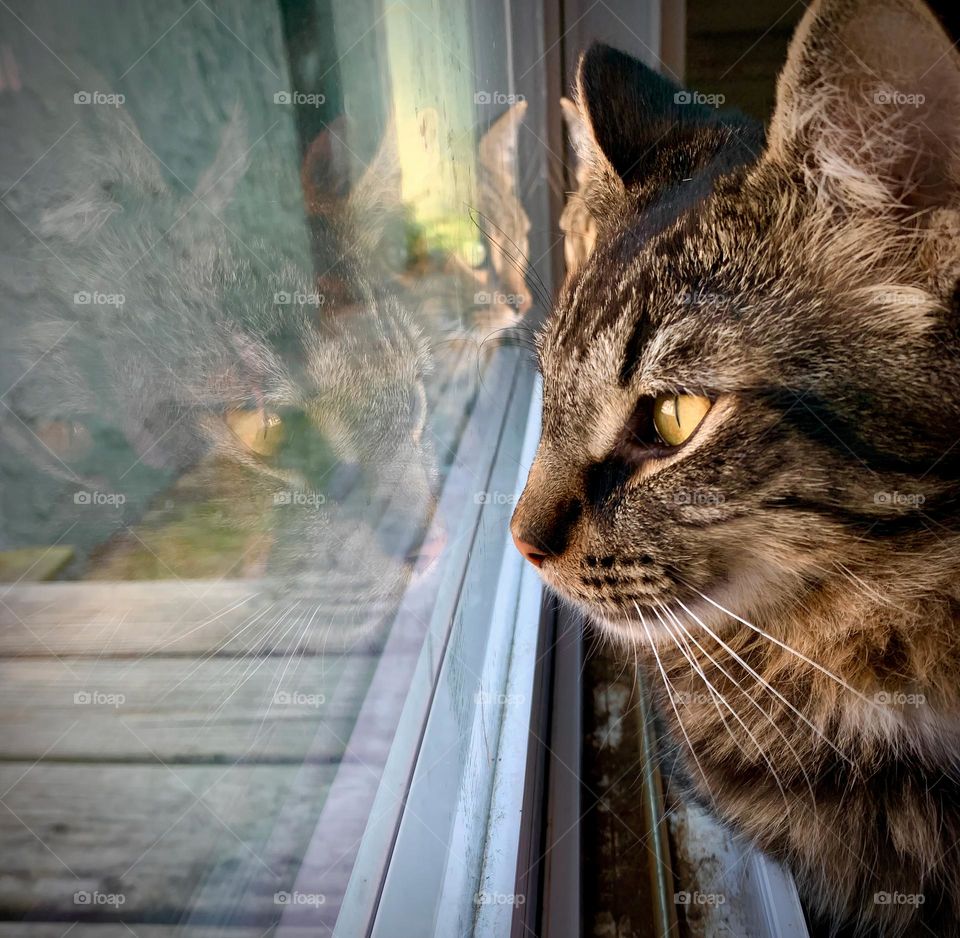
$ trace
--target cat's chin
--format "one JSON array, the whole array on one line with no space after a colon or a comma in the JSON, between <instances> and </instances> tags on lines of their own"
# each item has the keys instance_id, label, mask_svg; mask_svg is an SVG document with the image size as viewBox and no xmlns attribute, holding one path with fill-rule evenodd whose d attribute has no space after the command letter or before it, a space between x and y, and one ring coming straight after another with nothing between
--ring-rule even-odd
<instances>
[{"instance_id":1,"label":"cat's chin","mask_svg":"<svg viewBox=\"0 0 960 938\"><path fill-rule=\"evenodd\" d=\"M776 579L766 570L740 567L699 588L689 584L679 595L650 596L646 603L622 605L610 603L594 603L570 589L556 574L542 568L539 573L545 584L566 601L580 610L600 633L617 642L632 646L661 647L687 644L691 648L712 637L724 640L735 630L746 628L788 600L794 584L786 578Z\"/></svg>"},{"instance_id":2,"label":"cat's chin","mask_svg":"<svg viewBox=\"0 0 960 938\"><path fill-rule=\"evenodd\" d=\"M689 601L681 605L678 601L665 599L654 606L638 607L631 616L626 610L622 616L612 614L607 610L600 610L584 607L588 617L597 629L615 641L633 646L675 647L678 643L692 645L702 640L709 632L724 628L723 617L714 606L703 600Z\"/></svg>"},{"instance_id":3,"label":"cat's chin","mask_svg":"<svg viewBox=\"0 0 960 938\"><path fill-rule=\"evenodd\" d=\"M594 627L604 635L619 644L624 644L634 647L648 647L652 645L659 647L673 642L671 634L662 623L657 621L651 622L647 621L646 628L636 619L616 619L606 615L601 616L591 612L589 618Z\"/></svg>"},{"instance_id":4,"label":"cat's chin","mask_svg":"<svg viewBox=\"0 0 960 938\"><path fill-rule=\"evenodd\" d=\"M634 647L674 647L679 644L693 648L712 636L724 639L733 630L745 627L739 614L727 610L743 609L749 617L742 588L717 586L710 591L710 598L699 596L680 598L668 596L653 600L649 603L614 609L609 605L594 604L553 585L548 584L559 595L581 611L596 630L616 643Z\"/></svg>"}]
</instances>

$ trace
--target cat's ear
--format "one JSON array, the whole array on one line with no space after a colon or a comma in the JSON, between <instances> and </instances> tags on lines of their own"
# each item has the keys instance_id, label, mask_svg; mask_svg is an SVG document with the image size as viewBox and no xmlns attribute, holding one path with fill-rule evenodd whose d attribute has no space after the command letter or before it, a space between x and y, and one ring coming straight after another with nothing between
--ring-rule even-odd
<instances>
[{"instance_id":1,"label":"cat's ear","mask_svg":"<svg viewBox=\"0 0 960 938\"><path fill-rule=\"evenodd\" d=\"M415 157L402 164L395 116L391 114L377 150L367 166L357 173L356 157L348 142L352 122L342 115L336 118L316 136L309 146L301 168L301 179L309 215L317 219L335 220L339 225L341 233L356 247L365 251L386 250L397 256L405 252L406 232L404 187L410 183L409 174L411 167L416 167L420 176L435 180L439 156L439 120L437 111L429 107L416 115L416 133L407 134L407 143L419 148Z\"/></svg>"},{"instance_id":2,"label":"cat's ear","mask_svg":"<svg viewBox=\"0 0 960 938\"><path fill-rule=\"evenodd\" d=\"M378 150L353 187L349 196L349 208L355 218L368 225L377 222L382 226L402 212L405 201L415 199L416 195L403 196L408 186L416 193L436 179L440 159L439 114L434 108L419 110L411 123L404 125L407 149L405 159L401 161L400 140L396 116L391 114ZM415 168L417 177L411 176Z\"/></svg>"},{"instance_id":3,"label":"cat's ear","mask_svg":"<svg viewBox=\"0 0 960 938\"><path fill-rule=\"evenodd\" d=\"M589 167L591 212L600 220L626 210L637 194L650 189L662 190L685 181L707 169L710 177L752 158L762 136L762 127L742 116L717 112L722 99L684 90L628 54L602 44L596 44L580 57L576 82L576 102L581 122L566 121L576 129L570 136L579 158Z\"/></svg>"},{"instance_id":4,"label":"cat's ear","mask_svg":"<svg viewBox=\"0 0 960 938\"><path fill-rule=\"evenodd\" d=\"M480 139L478 149L480 162L490 171L507 179L515 180L517 175L517 160L519 145L519 128L523 121L527 108L527 101L521 100L513 105L493 123Z\"/></svg>"},{"instance_id":5,"label":"cat's ear","mask_svg":"<svg viewBox=\"0 0 960 938\"><path fill-rule=\"evenodd\" d=\"M311 215L325 215L342 206L348 198L351 186L351 152L345 141L349 129L346 115L340 115L335 118L317 134L308 146L301 165L301 181L308 210Z\"/></svg>"},{"instance_id":6,"label":"cat's ear","mask_svg":"<svg viewBox=\"0 0 960 938\"><path fill-rule=\"evenodd\" d=\"M916 211L956 201L960 179L960 57L929 9L919 0L824 0L811 4L796 31L777 89L777 104L770 131L767 157L794 172L799 167L810 185L824 200L849 212Z\"/></svg>"},{"instance_id":7,"label":"cat's ear","mask_svg":"<svg viewBox=\"0 0 960 938\"><path fill-rule=\"evenodd\" d=\"M212 164L200 177L191 198L201 199L212 215L220 218L232 200L236 189L249 166L249 148L247 144L246 128L242 110L238 102L234 107L230 117L222 132L216 156Z\"/></svg>"}]
</instances>

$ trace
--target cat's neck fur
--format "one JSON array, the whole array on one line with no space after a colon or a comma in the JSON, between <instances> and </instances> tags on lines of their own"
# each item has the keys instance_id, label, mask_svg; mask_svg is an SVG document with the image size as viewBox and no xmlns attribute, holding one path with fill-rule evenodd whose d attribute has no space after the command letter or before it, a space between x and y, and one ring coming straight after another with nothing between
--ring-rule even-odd
<instances>
[{"instance_id":1,"label":"cat's neck fur","mask_svg":"<svg viewBox=\"0 0 960 938\"><path fill-rule=\"evenodd\" d=\"M715 626L669 620L676 640L658 640L656 656L648 647L643 662L667 737L674 742L672 776L699 800L775 856L789 863L811 897L830 897L815 911L834 920L848 917L866 897L882 893L924 896L924 924L906 925L916 908L908 903L899 916L908 934L954 934L945 925L953 921L949 900L931 892L931 882L946 882L945 897L956 891L956 869L944 847L960 838L960 820L947 806L959 803L958 754L960 747L960 579L957 575L958 539L946 536L934 551L905 552L869 567L851 567L839 578L825 579L788 608L761 610L748 625L730 618Z\"/></svg>"}]
</instances>

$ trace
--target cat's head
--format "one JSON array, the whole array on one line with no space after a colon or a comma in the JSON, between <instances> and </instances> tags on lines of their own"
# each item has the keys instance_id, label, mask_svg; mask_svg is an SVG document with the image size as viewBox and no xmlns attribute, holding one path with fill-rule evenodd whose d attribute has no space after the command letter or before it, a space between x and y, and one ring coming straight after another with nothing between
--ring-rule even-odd
<instances>
[{"instance_id":1,"label":"cat's head","mask_svg":"<svg viewBox=\"0 0 960 938\"><path fill-rule=\"evenodd\" d=\"M19 512L16 523L31 537L43 522L55 532L82 515L69 494L78 487L119 494L133 515L187 474L204 472L205 495L214 502L228 477L242 486L234 498L263 506L256 524L270 530L274 547L269 570L284 585L306 570L314 580L337 581L336 597L398 596L416 560L410 544L432 515L436 468L428 432L425 376L433 364L430 343L370 255L393 238L392 180L376 180L372 172L327 193L313 242L316 274L309 264L307 237L297 240L296 218L274 244L242 239L218 219L236 198L257 205L258 191L244 183L247 147L240 113L224 127L217 155L186 198L166 184L160 165L139 139L131 119L119 108L86 134L56 191L37 210L43 243L29 269L37 290L33 315L21 324L12 307L5 323L22 372L0 422L0 438L15 458L0 464L0 476L32 489L47 482L47 516ZM117 511L97 513L82 533L97 543L124 520ZM120 307L90 301L94 296L116 296ZM44 470L42 479L24 468L25 461ZM235 526L250 525L250 513L239 514ZM201 199L207 211L191 211ZM395 530L411 532L405 542Z\"/></svg>"},{"instance_id":2,"label":"cat's head","mask_svg":"<svg viewBox=\"0 0 960 938\"><path fill-rule=\"evenodd\" d=\"M595 251L566 284L539 341L544 396L542 440L512 524L514 533L549 585L623 638L644 640L646 625L659 632L659 616L682 610L727 624L710 599L747 618L805 602L813 591L844 582L856 590L881 574L904 600L946 574L957 528L960 464L960 324L955 293L960 267L960 58L929 11L914 0L829 0L811 5L798 30L778 86L776 110L765 140L758 127L712 110L710 99L677 89L625 54L595 46L580 60L577 101L589 136L589 208L599 230ZM908 555L929 583L894 574Z\"/></svg>"}]
</instances>

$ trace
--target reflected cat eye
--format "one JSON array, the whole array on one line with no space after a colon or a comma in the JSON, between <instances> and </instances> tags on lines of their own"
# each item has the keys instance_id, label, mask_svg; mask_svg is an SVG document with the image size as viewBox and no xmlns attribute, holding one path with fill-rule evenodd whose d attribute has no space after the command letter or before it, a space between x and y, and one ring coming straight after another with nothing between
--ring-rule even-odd
<instances>
[{"instance_id":1,"label":"reflected cat eye","mask_svg":"<svg viewBox=\"0 0 960 938\"><path fill-rule=\"evenodd\" d=\"M280 415L260 409L240 409L227 412L225 419L228 427L249 449L261 456L271 456L275 454L284 437L283 420Z\"/></svg>"}]
</instances>

